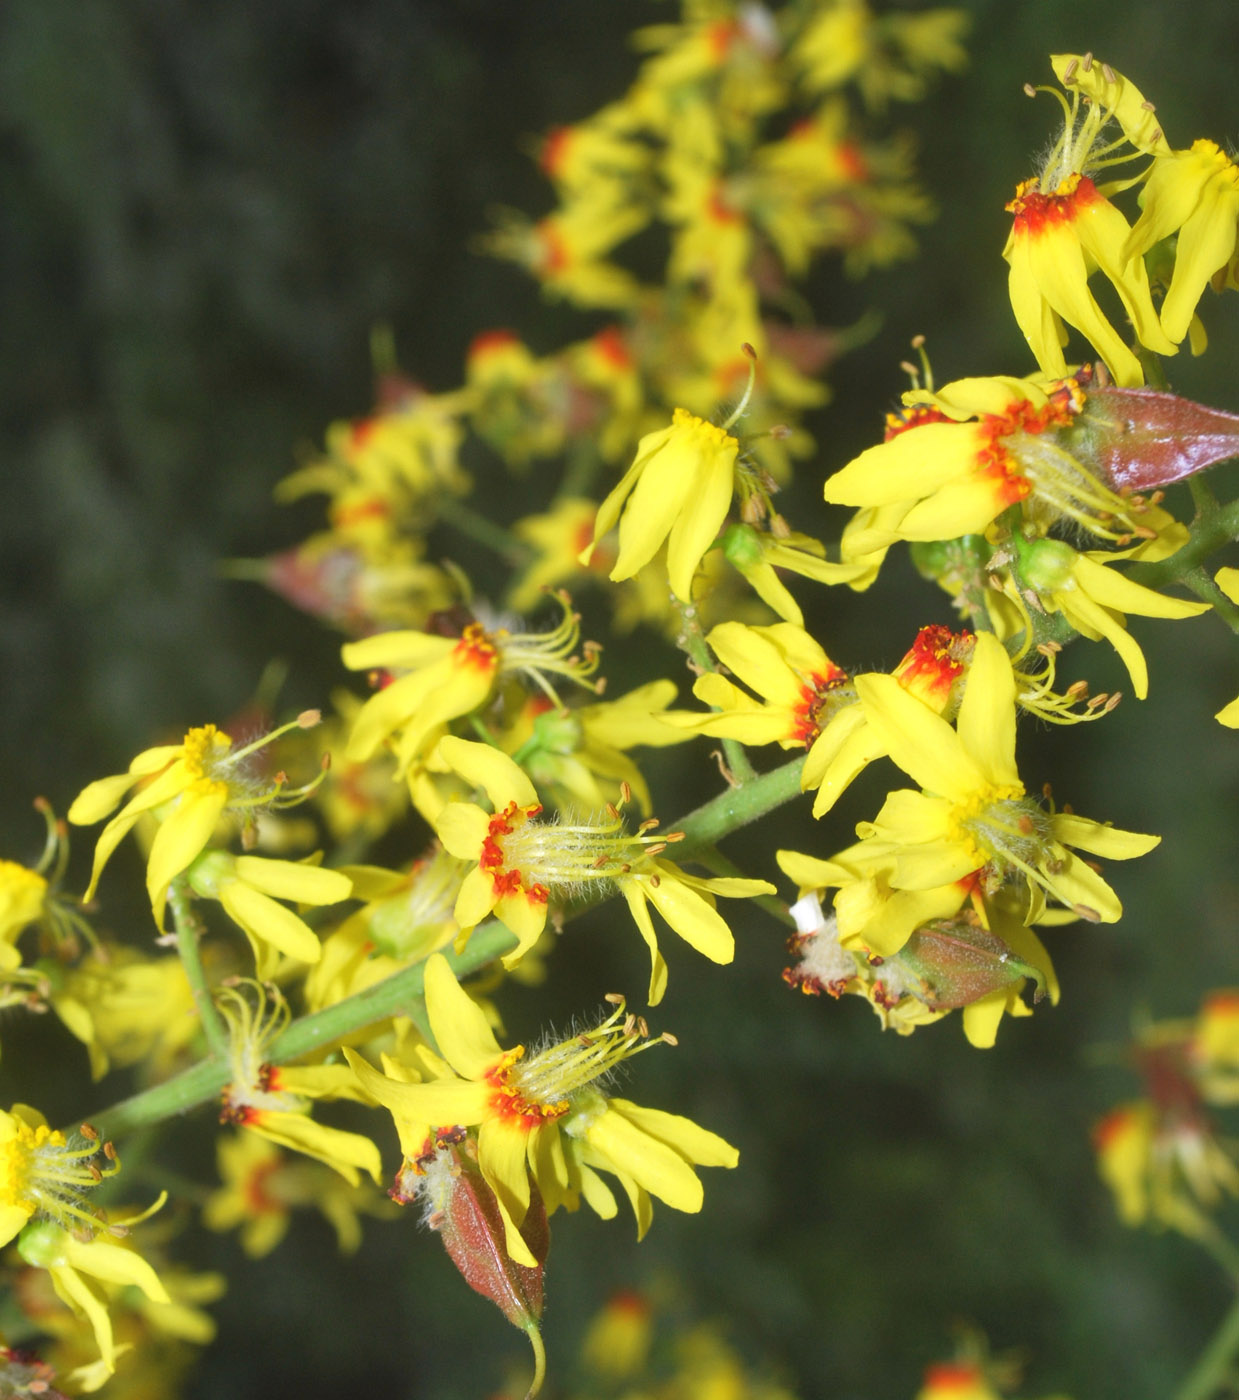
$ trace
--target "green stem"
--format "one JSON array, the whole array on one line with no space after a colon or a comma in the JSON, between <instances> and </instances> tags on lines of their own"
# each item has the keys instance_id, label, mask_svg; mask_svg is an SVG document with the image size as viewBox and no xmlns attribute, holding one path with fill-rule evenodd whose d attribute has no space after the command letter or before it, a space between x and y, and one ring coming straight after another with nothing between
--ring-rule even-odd
<instances>
[{"instance_id":1,"label":"green stem","mask_svg":"<svg viewBox=\"0 0 1239 1400\"><path fill-rule=\"evenodd\" d=\"M742 786L729 789L699 807L675 825L674 829L685 832L685 839L671 851L677 860L710 846L730 833L757 820L800 794L800 777L806 757L802 755L775 769L757 776Z\"/></svg>"},{"instance_id":2,"label":"green stem","mask_svg":"<svg viewBox=\"0 0 1239 1400\"><path fill-rule=\"evenodd\" d=\"M1239 1349L1239 1298L1237 1298L1223 1319L1222 1323L1187 1377L1176 1393L1175 1400L1211 1400L1227 1381Z\"/></svg>"},{"instance_id":3,"label":"green stem","mask_svg":"<svg viewBox=\"0 0 1239 1400\"><path fill-rule=\"evenodd\" d=\"M1197 512L1188 542L1172 556L1157 563L1134 563L1128 572L1133 581L1154 589L1173 583L1184 585L1213 604L1226 623L1239 632L1239 612L1217 591L1204 567L1206 560L1239 537L1239 499L1220 506L1206 484L1191 482Z\"/></svg>"},{"instance_id":4,"label":"green stem","mask_svg":"<svg viewBox=\"0 0 1239 1400\"><path fill-rule=\"evenodd\" d=\"M559 501L590 496L601 460L597 448L591 437L577 438L569 448L565 471L555 498Z\"/></svg>"},{"instance_id":5,"label":"green stem","mask_svg":"<svg viewBox=\"0 0 1239 1400\"><path fill-rule=\"evenodd\" d=\"M459 499L444 494L436 503L437 513L442 520L463 535L485 546L515 567L528 563L533 555L530 547L508 530L492 521Z\"/></svg>"},{"instance_id":6,"label":"green stem","mask_svg":"<svg viewBox=\"0 0 1239 1400\"><path fill-rule=\"evenodd\" d=\"M417 963L340 1002L294 1022L265 1051L270 1064L284 1063L340 1040L344 1035L421 1005L425 963ZM119 1138L137 1128L176 1115L216 1098L228 1084L230 1071L227 1064L211 1058L154 1087L87 1118L105 1138ZM511 949L516 941L506 928L493 922L477 927L462 954L448 953L448 961L462 978Z\"/></svg>"},{"instance_id":7,"label":"green stem","mask_svg":"<svg viewBox=\"0 0 1239 1400\"><path fill-rule=\"evenodd\" d=\"M673 596L673 602L679 613L681 625L675 642L688 656L699 672L718 673L718 668L708 647L701 627L699 611L696 605L682 603ZM756 775L744 747L734 739L722 738L721 743L731 778L740 787L754 780Z\"/></svg>"},{"instance_id":8,"label":"green stem","mask_svg":"<svg viewBox=\"0 0 1239 1400\"><path fill-rule=\"evenodd\" d=\"M178 952L197 1007L204 1034L212 1057L218 1062L226 1059L229 1039L227 1029L214 1001L201 958L200 939L205 930L192 905L192 898L184 875L179 875L171 881L168 892L168 904L172 911Z\"/></svg>"}]
</instances>

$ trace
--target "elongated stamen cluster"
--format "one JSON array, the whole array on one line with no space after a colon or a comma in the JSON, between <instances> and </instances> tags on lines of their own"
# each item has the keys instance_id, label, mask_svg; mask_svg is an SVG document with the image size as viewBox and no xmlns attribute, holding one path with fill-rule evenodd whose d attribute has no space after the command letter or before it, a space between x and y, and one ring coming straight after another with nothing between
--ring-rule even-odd
<instances>
[{"instance_id":1,"label":"elongated stamen cluster","mask_svg":"<svg viewBox=\"0 0 1239 1400\"><path fill-rule=\"evenodd\" d=\"M545 633L512 633L502 627L487 635L475 624L466 630L466 635L475 628L480 635L474 640L476 645L481 645L483 636L498 652L500 673L514 673L528 678L546 694L558 709L562 704L547 675L561 675L600 693L603 682L590 680L600 665L600 645L591 641L581 642L579 615L571 610L569 596L561 591L553 595L563 610L563 616L556 627Z\"/></svg>"},{"instance_id":2,"label":"elongated stamen cluster","mask_svg":"<svg viewBox=\"0 0 1239 1400\"><path fill-rule=\"evenodd\" d=\"M1126 132L1108 140L1103 139L1104 131L1116 114L1110 108L1082 92L1074 84L1081 71L1088 73L1093 67L1093 55L1085 54L1078 62L1073 60L1063 72L1063 84L1071 88L1071 102L1055 87L1025 85L1026 94L1048 93L1061 105L1065 124L1043 160L1035 188L1043 195L1057 194L1072 176L1092 176L1102 170L1140 157L1144 153L1132 147ZM1100 64L1101 73L1108 84L1116 84L1117 76L1108 64ZM1152 105L1145 103L1146 110L1152 112Z\"/></svg>"},{"instance_id":3,"label":"elongated stamen cluster","mask_svg":"<svg viewBox=\"0 0 1239 1400\"><path fill-rule=\"evenodd\" d=\"M216 1000L229 1032L228 1060L231 1073L230 1081L222 1096L221 1122L244 1125L256 1111L291 1112L303 1107L303 1101L296 1096L272 1087L274 1067L265 1059L266 1049L288 1024L292 1016L287 1003L275 987L248 979L238 979L217 989Z\"/></svg>"},{"instance_id":4,"label":"elongated stamen cluster","mask_svg":"<svg viewBox=\"0 0 1239 1400\"><path fill-rule=\"evenodd\" d=\"M63 1134L40 1122L33 1124L20 1112L0 1114L0 1211L44 1216L78 1237L91 1238L106 1226L100 1214L84 1202L83 1195L120 1171L120 1161L111 1142L100 1142L98 1133L87 1123L80 1130L82 1141L69 1143Z\"/></svg>"},{"instance_id":5,"label":"elongated stamen cluster","mask_svg":"<svg viewBox=\"0 0 1239 1400\"><path fill-rule=\"evenodd\" d=\"M628 1014L624 997L610 993L606 998L615 1008L605 1020L590 1030L549 1045L526 1058L523 1046L506 1053L490 1077L503 1099L495 1105L506 1115L543 1120L561 1117L572 1109L574 1096L590 1088L628 1058L661 1043L676 1044L675 1038L665 1033L651 1039L645 1018Z\"/></svg>"},{"instance_id":6,"label":"elongated stamen cluster","mask_svg":"<svg viewBox=\"0 0 1239 1400\"><path fill-rule=\"evenodd\" d=\"M1097 719L1110 712L1120 703L1121 692L1090 694L1088 683L1083 680L1076 681L1063 692L1055 692L1057 657L1062 648L1058 643L1040 643L1035 650L1045 660L1042 668L1034 672L1022 669L1018 663L1027 652L1033 629L1026 613L1025 650L1012 659L1017 683L1017 702L1021 708L1051 723L1068 724Z\"/></svg>"},{"instance_id":7,"label":"elongated stamen cluster","mask_svg":"<svg viewBox=\"0 0 1239 1400\"><path fill-rule=\"evenodd\" d=\"M657 833L658 818L647 819L631 834L627 832L621 810L631 799L631 790L626 783L622 785L620 805L608 804L604 818L588 823L538 822L541 806L518 807L515 801L491 818L479 865L491 874L497 889L504 880L521 880L527 893L548 897L548 886L568 896L584 889L587 884L628 874L639 860L659 855L668 845L684 838L681 832Z\"/></svg>"},{"instance_id":8,"label":"elongated stamen cluster","mask_svg":"<svg viewBox=\"0 0 1239 1400\"><path fill-rule=\"evenodd\" d=\"M183 762L190 777L208 783L224 783L228 789L228 806L233 809L250 810L261 807L286 808L302 803L320 786L326 775L325 767L315 778L297 788L286 790L287 777L281 770L269 778L257 774L251 761L262 749L292 730L312 728L321 721L321 711L308 709L292 721L265 733L238 749L232 748L232 740L213 724L192 729L186 734L183 744Z\"/></svg>"}]
</instances>

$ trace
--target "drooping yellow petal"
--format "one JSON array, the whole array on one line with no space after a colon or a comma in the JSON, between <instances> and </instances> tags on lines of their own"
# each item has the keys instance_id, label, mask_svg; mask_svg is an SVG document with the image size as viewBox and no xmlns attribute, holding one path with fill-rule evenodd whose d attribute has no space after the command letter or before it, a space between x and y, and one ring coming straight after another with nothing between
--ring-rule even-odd
<instances>
[{"instance_id":1,"label":"drooping yellow petal","mask_svg":"<svg viewBox=\"0 0 1239 1400\"><path fill-rule=\"evenodd\" d=\"M172 879L184 871L208 844L228 803L228 786L222 782L211 782L197 787L183 794L179 804L161 824L152 843L148 859L146 883L157 920L162 926L162 917L167 888Z\"/></svg>"},{"instance_id":2,"label":"drooping yellow petal","mask_svg":"<svg viewBox=\"0 0 1239 1400\"><path fill-rule=\"evenodd\" d=\"M314 963L322 957L322 946L318 937L300 917L275 900L238 879L222 882L219 891L219 900L230 917L252 938L272 946L289 957L301 962Z\"/></svg>"},{"instance_id":3,"label":"drooping yellow petal","mask_svg":"<svg viewBox=\"0 0 1239 1400\"><path fill-rule=\"evenodd\" d=\"M925 790L962 802L985 785L985 776L966 750L960 738L949 724L901 686L893 676L875 673L856 676L855 684L866 713L890 757Z\"/></svg>"},{"instance_id":4,"label":"drooping yellow petal","mask_svg":"<svg viewBox=\"0 0 1239 1400\"><path fill-rule=\"evenodd\" d=\"M585 1136L594 1150L604 1161L614 1163L618 1172L629 1176L652 1195L678 1210L693 1213L700 1211L704 1196L701 1182L684 1158L660 1141L651 1137L612 1104L586 1128Z\"/></svg>"},{"instance_id":5,"label":"drooping yellow petal","mask_svg":"<svg viewBox=\"0 0 1239 1400\"><path fill-rule=\"evenodd\" d=\"M235 870L238 877L254 888L272 897L318 906L335 903L349 898L354 893L351 878L339 871L305 863L242 855L235 859Z\"/></svg>"},{"instance_id":6,"label":"drooping yellow petal","mask_svg":"<svg viewBox=\"0 0 1239 1400\"><path fill-rule=\"evenodd\" d=\"M497 1042L482 1010L459 984L446 958L437 952L428 959L424 977L424 992L429 1020L440 1052L456 1072L471 1080L480 1079L492 1069L503 1053Z\"/></svg>"},{"instance_id":7,"label":"drooping yellow petal","mask_svg":"<svg viewBox=\"0 0 1239 1400\"><path fill-rule=\"evenodd\" d=\"M468 783L485 791L495 811L502 811L511 801L522 807L538 805L538 797L531 781L518 764L506 754L490 745L447 735L438 743L437 754Z\"/></svg>"},{"instance_id":8,"label":"drooping yellow petal","mask_svg":"<svg viewBox=\"0 0 1239 1400\"><path fill-rule=\"evenodd\" d=\"M1000 787L1021 786L1015 760L1016 716L1016 682L1009 657L1001 642L990 632L978 632L974 653L968 673L958 719L958 731L962 744L990 784Z\"/></svg>"}]
</instances>

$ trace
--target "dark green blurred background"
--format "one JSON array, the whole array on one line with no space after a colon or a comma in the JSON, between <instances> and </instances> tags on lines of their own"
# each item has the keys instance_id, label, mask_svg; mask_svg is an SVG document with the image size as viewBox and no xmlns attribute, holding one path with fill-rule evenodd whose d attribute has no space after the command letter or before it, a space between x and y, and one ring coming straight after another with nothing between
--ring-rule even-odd
<instances>
[{"instance_id":1,"label":"dark green blurred background","mask_svg":"<svg viewBox=\"0 0 1239 1400\"><path fill-rule=\"evenodd\" d=\"M30 860L40 845L30 799L43 792L62 810L86 780L118 769L150 741L238 710L273 655L288 661L287 707L322 703L339 678L337 638L254 587L219 580L214 561L288 546L318 525L315 507L276 511L270 489L333 420L368 408L370 327L391 323L404 368L436 390L457 385L464 349L480 329L511 324L541 353L594 325L543 302L522 273L469 251L496 203L541 211L549 199L519 141L619 96L636 69L624 34L673 10L658 3L466 0L269 0L261 6L158 0L10 0L0 13L0 490L3 855ZM1225 1279L1186 1243L1122 1231L1092 1169L1088 1123L1134 1085L1089 1061L1125 1036L1134 1007L1186 1014L1206 987L1237 981L1239 738L1210 718L1239 688L1239 649L1212 619L1132 627L1152 653L1152 698L1086 730L1022 736L1029 785L1048 779L1082 812L1167 835L1152 858L1111 872L1129 910L1120 927L1064 930L1054 940L1065 1000L1003 1030L995 1052L972 1052L951 1021L906 1041L882 1036L866 1008L795 998L777 978L785 957L770 923L742 920L737 966L721 971L671 947L672 990L658 1021L678 1031L682 1049L643 1058L630 1092L639 1100L691 1113L742 1147L740 1171L712 1174L702 1219L663 1210L640 1248L627 1220L604 1226L586 1214L557 1221L546 1332L556 1380L590 1312L614 1289L674 1270L704 1316L724 1316L744 1350L773 1357L805 1397L906 1398L960 1316L1031 1356L1027 1393L1163 1400L1228 1306ZM1173 144L1235 139L1239 10L1223 0L1102 5L1090 0L973 3L972 69L897 118L920 131L923 179L943 209L916 263L844 289L830 266L813 283L819 321L845 325L871 304L884 314L883 331L835 374L838 410L817 422L822 464L806 470L797 525L817 529L816 479L875 438L911 335L928 332L938 378L1031 369L1005 302L1003 204L1054 126L1055 108L1022 97L1021 83L1048 79L1048 51L1095 49L1155 99ZM250 1400L276 1393L467 1397L484 1393L523 1345L409 1220L371 1229L361 1256L340 1262L321 1223L307 1218L272 1259L249 1265L232 1239L186 1242L188 1256L231 1272L219 1336L189 1394ZM891 665L914 626L950 615L901 561L865 599L829 594L810 623L839 660ZM514 990L506 1009L514 1037L592 1004L613 985L641 986L637 940L623 928L607 943L565 942L544 991ZM81 1102L83 1066L48 1024L5 1023L2 1101L30 1096L57 1118L99 1107L122 1083ZM1239 297L1205 304L1213 345L1206 360L1172 365L1179 391L1234 410ZM881 799L881 773L824 829L788 816L777 840L824 853ZM212 1133L206 1120L184 1125L181 1169L210 1178ZM1070 658L1100 688L1120 682L1109 655ZM29 1079L54 1054L73 1074ZM670 817L685 803L664 785L658 805Z\"/></svg>"}]
</instances>

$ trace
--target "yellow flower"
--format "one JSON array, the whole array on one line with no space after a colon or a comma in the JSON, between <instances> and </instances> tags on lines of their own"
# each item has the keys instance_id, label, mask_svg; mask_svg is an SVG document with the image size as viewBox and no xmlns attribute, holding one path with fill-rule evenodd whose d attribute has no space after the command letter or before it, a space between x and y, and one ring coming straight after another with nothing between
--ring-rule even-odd
<instances>
[{"instance_id":1,"label":"yellow flower","mask_svg":"<svg viewBox=\"0 0 1239 1400\"><path fill-rule=\"evenodd\" d=\"M523 1045L506 1052L500 1048L481 1010L460 987L445 958L435 953L426 965L425 996L430 1027L446 1062L444 1077L416 1084L381 1075L358 1056L345 1051L365 1090L391 1111L404 1132L427 1138L439 1126L477 1127L478 1163L501 1208L509 1256L532 1268L537 1263L518 1230L530 1204L530 1177L536 1181L549 1212L582 1196L606 1218L614 1214L614 1201L597 1170L616 1174L629 1195L641 1228L648 1222L650 1195L681 1211L699 1211L704 1196L693 1165L735 1166L739 1154L720 1138L686 1119L604 1096L596 1082L629 1057L668 1038L649 1039L644 1023L626 1013L622 997L601 1025L527 1056Z\"/></svg>"},{"instance_id":2,"label":"yellow flower","mask_svg":"<svg viewBox=\"0 0 1239 1400\"><path fill-rule=\"evenodd\" d=\"M379 1149L368 1137L320 1124L308 1116L310 1098L366 1098L357 1091L356 1080L344 1065L297 1067L275 1066L266 1060L265 1052L291 1019L287 1004L276 990L256 983L222 987L216 995L229 1031L230 1082L222 1094L221 1120L252 1131L273 1143L322 1161L356 1187L364 1170L377 1184L382 1176Z\"/></svg>"},{"instance_id":3,"label":"yellow flower","mask_svg":"<svg viewBox=\"0 0 1239 1400\"><path fill-rule=\"evenodd\" d=\"M900 790L890 794L876 820L858 826L859 843L834 857L822 879L806 883L842 885L836 908L844 943L860 943L883 957L899 951L917 926L953 915L975 885L988 894L1008 885L1021 902L1026 924L1041 919L1048 894L1083 919L1114 923L1122 913L1119 899L1092 866L1069 850L1073 846L1099 856L1125 860L1149 852L1161 839L1123 831L1065 812L1048 812L1026 795L1014 762L1016 681L1002 644L989 633L979 634L956 729L889 676L867 675L856 679L868 719L893 761L920 784L923 791Z\"/></svg>"},{"instance_id":4,"label":"yellow flower","mask_svg":"<svg viewBox=\"0 0 1239 1400\"><path fill-rule=\"evenodd\" d=\"M201 897L219 900L228 916L247 934L262 978L272 972L278 953L304 963L317 963L323 951L318 937L299 916L277 901L284 900L321 907L350 898L353 883L346 874L314 864L235 855L213 849L194 859L185 875L190 888Z\"/></svg>"},{"instance_id":5,"label":"yellow flower","mask_svg":"<svg viewBox=\"0 0 1239 1400\"><path fill-rule=\"evenodd\" d=\"M1019 613L1027 636L1034 634L1029 610L1060 615L1081 635L1095 641L1105 639L1115 649L1128 671L1136 697L1146 698L1148 686L1147 665L1141 648L1127 630L1125 614L1172 619L1195 617L1209 610L1209 604L1170 597L1136 583L1112 566L1137 551L1090 551L1080 554L1063 541L1052 539L1024 540L1016 535L1012 541L1018 576L1008 575L1003 582L1004 591ZM1003 633L1018 630L1003 626Z\"/></svg>"},{"instance_id":6,"label":"yellow flower","mask_svg":"<svg viewBox=\"0 0 1239 1400\"><path fill-rule=\"evenodd\" d=\"M156 1079L167 1077L199 1032L199 1017L181 959L175 956L148 958L132 947L106 943L75 967L54 978L49 998L52 1008L72 1034L88 1049L92 1079L100 1079L110 1068L130 1066L149 1059L148 1072Z\"/></svg>"},{"instance_id":7,"label":"yellow flower","mask_svg":"<svg viewBox=\"0 0 1239 1400\"><path fill-rule=\"evenodd\" d=\"M226 810L238 811L251 821L254 809L278 807L302 800L308 788L284 795L285 776L281 773L270 779L255 770L251 760L260 749L291 729L312 727L320 721L319 711L306 711L297 719L234 751L232 739L213 725L189 730L181 744L151 748L135 756L127 773L94 781L78 795L68 812L69 822L90 826L111 812L129 789L140 784L140 790L105 826L96 846L90 884L82 899L91 900L109 856L144 814L151 813L160 823L148 856L147 887L156 921L161 928L169 884L206 848Z\"/></svg>"},{"instance_id":8,"label":"yellow flower","mask_svg":"<svg viewBox=\"0 0 1239 1400\"><path fill-rule=\"evenodd\" d=\"M67 1228L92 1235L100 1226L99 1217L85 1202L82 1192L90 1191L119 1170L120 1164L110 1143L101 1144L93 1131L85 1127L81 1143L69 1144L62 1133L49 1128L42 1114L26 1105L15 1105L11 1112L0 1110L0 1245L9 1243L36 1214Z\"/></svg>"},{"instance_id":9,"label":"yellow flower","mask_svg":"<svg viewBox=\"0 0 1239 1400\"><path fill-rule=\"evenodd\" d=\"M122 1349L116 1345L109 1310L108 1287L135 1287L153 1303L170 1305L172 1300L152 1266L135 1250L98 1237L85 1240L49 1221L28 1226L18 1240L18 1252L27 1263L46 1270L58 1297L80 1318L85 1318L91 1326L100 1355L101 1379L114 1373L117 1354Z\"/></svg>"},{"instance_id":10,"label":"yellow flower","mask_svg":"<svg viewBox=\"0 0 1239 1400\"><path fill-rule=\"evenodd\" d=\"M1008 507L1021 503L1024 515L1043 531L1058 523L1077 525L1110 540L1142 532L1142 505L1116 493L1081 455L1071 436L1072 425L1087 403L1087 374L1065 379L992 377L958 380L935 392L915 389L904 395L905 411L889 417L885 442L867 450L827 480L823 496L830 503L879 509L883 516L867 521L866 539L852 543L846 557L890 544L893 540L936 541L982 532Z\"/></svg>"},{"instance_id":11,"label":"yellow flower","mask_svg":"<svg viewBox=\"0 0 1239 1400\"><path fill-rule=\"evenodd\" d=\"M803 627L803 615L799 606L779 577L778 570L786 570L824 584L855 583L869 571L866 563L833 563L824 558L825 548L816 540L808 536L788 533L783 535L756 531L751 525L739 523L729 527L724 534L722 544L724 556L747 580L761 599L786 622Z\"/></svg>"},{"instance_id":12,"label":"yellow flower","mask_svg":"<svg viewBox=\"0 0 1239 1400\"><path fill-rule=\"evenodd\" d=\"M362 1242L359 1213L376 1214L391 1208L366 1182L353 1187L320 1163L292 1160L270 1141L252 1134L220 1138L216 1146L221 1185L204 1202L203 1219L209 1230L226 1231L239 1227L242 1247L250 1258L263 1258L278 1245L288 1230L293 1209L316 1208L334 1228L340 1253L353 1254Z\"/></svg>"},{"instance_id":13,"label":"yellow flower","mask_svg":"<svg viewBox=\"0 0 1239 1400\"><path fill-rule=\"evenodd\" d=\"M435 728L479 709L486 703L500 677L513 674L527 678L558 702L547 676L559 674L585 685L598 667L598 648L590 642L576 655L580 642L579 617L571 611L567 594L554 595L564 615L558 626L545 634L515 633L501 627L489 632L477 622L468 623L459 639L414 631L383 633L343 647L343 663L353 671L394 668L409 673L390 681L365 703L356 717L346 755L353 762L368 760L388 737L400 730L398 764L402 772L410 767Z\"/></svg>"},{"instance_id":14,"label":"yellow flower","mask_svg":"<svg viewBox=\"0 0 1239 1400\"><path fill-rule=\"evenodd\" d=\"M1239 167L1212 141L1197 139L1189 150L1159 154L1145 183L1142 199L1143 211L1129 235L1126 250L1131 257L1142 257L1158 242L1178 232L1172 278L1161 308L1161 325L1170 339L1179 343L1187 334L1205 286L1234 256L1239 229Z\"/></svg>"},{"instance_id":15,"label":"yellow flower","mask_svg":"<svg viewBox=\"0 0 1239 1400\"><path fill-rule=\"evenodd\" d=\"M1129 251L1130 226L1092 178L1105 166L1138 154L1136 145L1128 157L1115 157L1103 130L1112 115L1118 119L1129 141L1156 126L1139 91L1106 65L1094 65L1090 57L1055 56L1055 69L1064 85L1073 91L1070 105L1057 93L1065 114L1064 126L1037 175L1021 183L1007 209L1015 216L1012 231L1003 253L1010 266L1009 291L1015 317L1044 373L1060 377L1066 374L1064 321L1080 330L1104 359L1118 385L1135 386L1144 383L1139 360L1105 316L1086 284L1091 271L1098 267L1115 288L1142 346L1161 354L1175 354L1176 347L1163 330L1152 302L1144 262ZM1165 145L1159 130L1150 145ZM1082 92L1088 100L1080 114Z\"/></svg>"},{"instance_id":16,"label":"yellow flower","mask_svg":"<svg viewBox=\"0 0 1239 1400\"><path fill-rule=\"evenodd\" d=\"M544 928L552 894L567 898L590 889L619 888L651 953L650 1005L657 1004L666 988L666 966L659 951L647 904L653 904L677 933L712 961L726 964L734 957L734 940L726 923L713 907L711 896L745 897L774 891L767 882L741 879L702 879L685 874L670 862L654 859L679 833L657 834L654 818L642 823L635 834L627 834L618 808L611 807L605 820L589 823L539 822L542 806L528 777L506 754L482 744L446 736L438 751L451 768L488 796L492 812L471 803L448 803L436 821L436 832L450 854L477 863L463 881L454 914L465 935L492 912L517 936L519 946L503 959L511 967L533 946Z\"/></svg>"},{"instance_id":17,"label":"yellow flower","mask_svg":"<svg viewBox=\"0 0 1239 1400\"><path fill-rule=\"evenodd\" d=\"M600 506L594 523L593 542L581 553L581 562L587 564L597 543L619 522L619 554L609 576L614 582L630 578L651 561L665 540L668 546L667 567L672 590L681 601L690 602L693 577L727 517L735 486L739 442L729 432L677 407L671 426L648 434L640 440L633 464Z\"/></svg>"}]
</instances>

